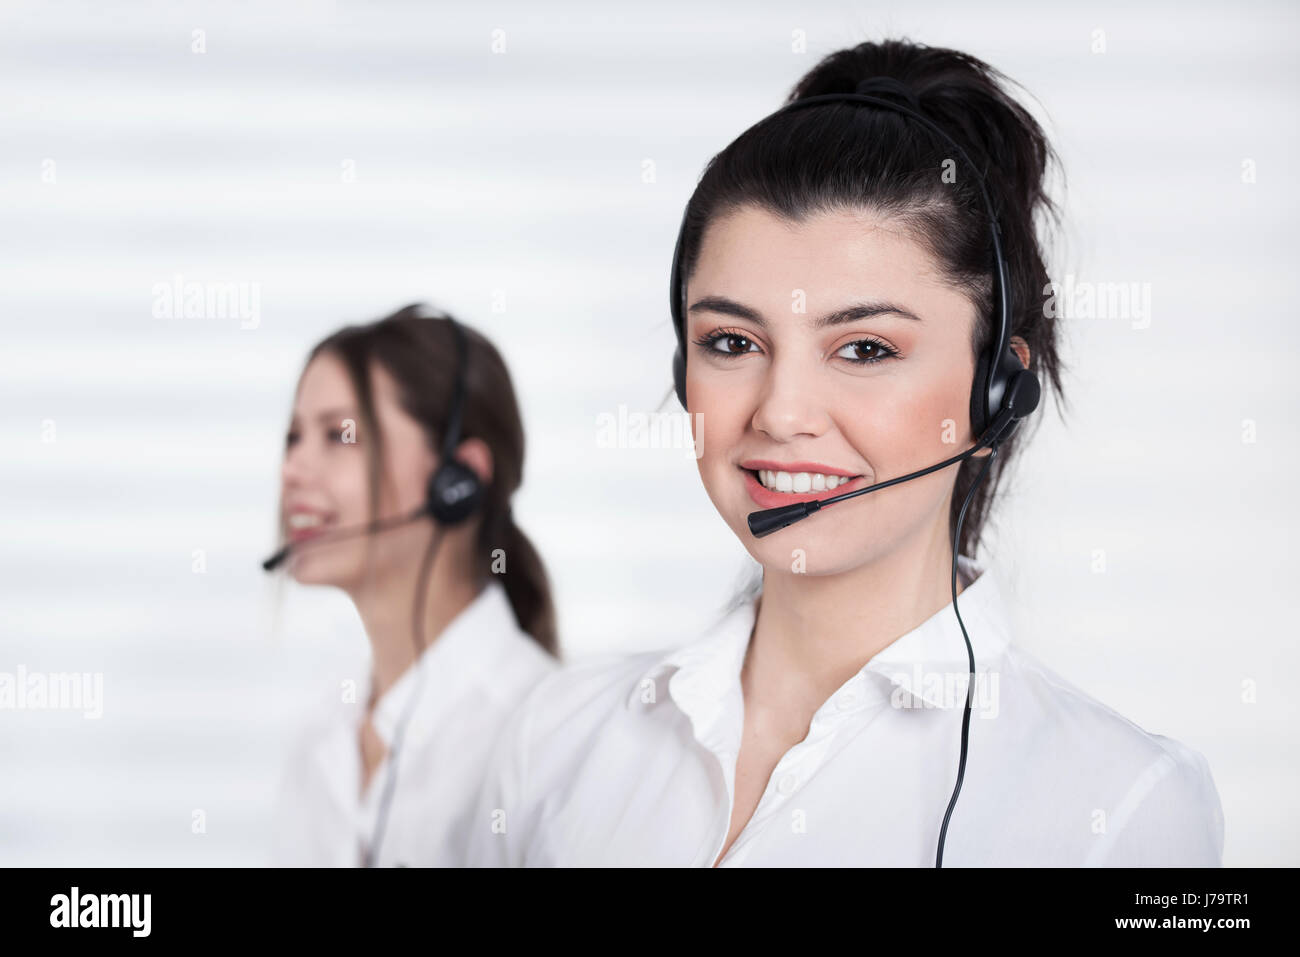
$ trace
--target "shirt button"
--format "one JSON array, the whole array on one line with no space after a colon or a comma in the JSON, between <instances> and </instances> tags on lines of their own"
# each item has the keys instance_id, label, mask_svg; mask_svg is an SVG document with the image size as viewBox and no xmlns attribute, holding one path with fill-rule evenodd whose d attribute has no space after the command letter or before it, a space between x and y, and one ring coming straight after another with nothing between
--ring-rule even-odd
<instances>
[{"instance_id":1,"label":"shirt button","mask_svg":"<svg viewBox=\"0 0 1300 957\"><path fill-rule=\"evenodd\" d=\"M778 791L783 795L788 795L794 791L797 783L795 775L791 773L787 773L778 781Z\"/></svg>"}]
</instances>

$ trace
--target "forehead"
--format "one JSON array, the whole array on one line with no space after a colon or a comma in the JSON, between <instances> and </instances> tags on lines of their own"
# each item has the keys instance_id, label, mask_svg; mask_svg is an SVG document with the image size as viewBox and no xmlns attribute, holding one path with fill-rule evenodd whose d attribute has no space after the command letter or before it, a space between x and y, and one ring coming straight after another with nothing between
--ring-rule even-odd
<instances>
[{"instance_id":1,"label":"forehead","mask_svg":"<svg viewBox=\"0 0 1300 957\"><path fill-rule=\"evenodd\" d=\"M308 363L299 381L295 402L295 409L309 412L314 409L326 406L355 405L355 391L344 364L334 353L326 351L316 356Z\"/></svg>"},{"instance_id":2,"label":"forehead","mask_svg":"<svg viewBox=\"0 0 1300 957\"><path fill-rule=\"evenodd\" d=\"M787 311L797 290L821 305L837 304L860 298L886 299L901 303L924 318L969 308L966 296L943 279L932 254L897 221L867 210L842 210L814 213L799 221L789 221L757 206L747 205L711 221L706 230L697 263L687 287L691 296L722 295L748 302L760 308Z\"/></svg>"},{"instance_id":3,"label":"forehead","mask_svg":"<svg viewBox=\"0 0 1300 957\"><path fill-rule=\"evenodd\" d=\"M357 395L350 375L343 361L333 352L327 351L319 354L309 362L300 379L295 402L296 411L308 413L320 408L353 407L357 406ZM371 361L369 370L372 401L377 415L384 417L400 414L400 400L397 385L390 373L378 361Z\"/></svg>"}]
</instances>

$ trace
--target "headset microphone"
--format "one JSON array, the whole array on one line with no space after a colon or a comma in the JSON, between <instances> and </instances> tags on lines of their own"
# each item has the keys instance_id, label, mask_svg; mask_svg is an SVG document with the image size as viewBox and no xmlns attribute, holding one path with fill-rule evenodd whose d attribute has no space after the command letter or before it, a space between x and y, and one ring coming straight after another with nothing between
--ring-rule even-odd
<instances>
[{"instance_id":1,"label":"headset microphone","mask_svg":"<svg viewBox=\"0 0 1300 957\"><path fill-rule=\"evenodd\" d=\"M265 571L272 571L285 561L290 555L307 546L319 543L326 543L339 539L371 534L418 520L429 513L427 502L411 513L378 520L359 525L330 530L300 542L287 543L270 557L263 561L262 566Z\"/></svg>"},{"instance_id":2,"label":"headset microphone","mask_svg":"<svg viewBox=\"0 0 1300 957\"><path fill-rule=\"evenodd\" d=\"M1035 376L1025 370L1013 379L1002 409L977 443L969 449L933 466L860 489L820 500L811 500L750 513L747 518L749 528L754 537L763 537L788 526L832 504L925 475L966 459L984 447L993 448L1005 435L1010 433L1021 418L1036 407L1039 397L1039 385Z\"/></svg>"}]
</instances>

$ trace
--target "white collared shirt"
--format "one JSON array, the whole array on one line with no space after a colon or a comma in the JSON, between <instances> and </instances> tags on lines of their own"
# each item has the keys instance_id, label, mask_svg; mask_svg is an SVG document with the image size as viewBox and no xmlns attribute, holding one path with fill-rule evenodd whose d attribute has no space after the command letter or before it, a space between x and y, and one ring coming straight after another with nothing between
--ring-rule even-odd
<instances>
[{"instance_id":1,"label":"white collared shirt","mask_svg":"<svg viewBox=\"0 0 1300 957\"><path fill-rule=\"evenodd\" d=\"M729 833L744 706L739 676L755 620L755 604L747 600L701 639L671 652L598 657L568 665L539 685L501 734L475 808L467 860L473 866L649 865L710 867ZM1149 733L1081 691L1010 642L1008 619L996 578L963 555L958 566L969 582L956 602L975 654L977 676L964 781L946 833L943 866L1220 866L1223 841L1223 809L1203 755L1171 738ZM956 780L969 661L952 602L882 650L817 709L806 737L781 756L753 814L718 866L933 866L940 829Z\"/></svg>"},{"instance_id":2,"label":"white collared shirt","mask_svg":"<svg viewBox=\"0 0 1300 957\"><path fill-rule=\"evenodd\" d=\"M453 866L463 862L466 814L478 788L494 740L513 710L557 664L517 623L503 585L494 579L447 625L412 667L408 667L376 703L372 722L387 751L413 693L417 695L397 758L397 773L377 866ZM360 735L370 683L368 660L354 701L344 702L340 691L332 691L301 729L283 773L275 816L273 862L279 866L358 866L374 832L392 757L387 753L372 773L362 797Z\"/></svg>"}]
</instances>

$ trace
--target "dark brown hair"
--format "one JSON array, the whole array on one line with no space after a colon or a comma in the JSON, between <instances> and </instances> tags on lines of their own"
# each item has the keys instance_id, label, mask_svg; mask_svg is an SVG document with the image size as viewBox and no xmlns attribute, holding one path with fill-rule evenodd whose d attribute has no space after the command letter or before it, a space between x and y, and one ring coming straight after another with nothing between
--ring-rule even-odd
<instances>
[{"instance_id":1,"label":"dark brown hair","mask_svg":"<svg viewBox=\"0 0 1300 957\"><path fill-rule=\"evenodd\" d=\"M754 206L796 223L815 213L866 207L901 222L935 259L947 280L967 295L978 314L970 348L976 357L993 337L993 254L987 213L974 176L946 144L914 119L887 108L843 101L800 109L767 119L745 132L709 162L688 204L683 232L682 283L693 273L708 223L743 206ZM786 102L828 93L854 93L861 80L882 75L898 80L916 97L916 105L899 99L935 123L960 144L985 177L998 216L1011 291L1011 334L1025 339L1031 354L1029 367L1061 407L1061 360L1058 354L1058 322L1042 308L1049 279L1037 230L1059 225L1059 209L1047 194L1045 179L1050 164L1060 170L1059 160L1036 120L1006 90L1007 78L983 61L959 51L898 40L865 43L827 55L795 85ZM1026 428L1023 424L1006 440L967 511L957 552L973 556L1003 472L1015 459ZM984 459L971 457L959 465L949 517L949 538L963 502ZM955 182L947 183L939 175L946 159L956 161Z\"/></svg>"},{"instance_id":2,"label":"dark brown hair","mask_svg":"<svg viewBox=\"0 0 1300 957\"><path fill-rule=\"evenodd\" d=\"M494 472L477 515L481 522L476 544L476 580L485 581L490 577L494 550L503 549L507 560L505 572L500 575L519 626L550 654L558 655L555 613L547 572L537 550L514 522L509 501L522 482L525 440L522 422L508 370L498 351L484 336L462 323L466 338L467 360L461 439L480 438L492 451ZM325 353L338 357L345 366L357 397L361 433L372 440L366 442L369 473L370 521L377 517L381 482L385 481L382 450L383 437L374 413L371 364L377 361L396 381L403 410L422 426L432 452L441 450L442 432L449 416L457 358L450 317L415 303L372 323L344 326L313 347L306 363Z\"/></svg>"}]
</instances>

